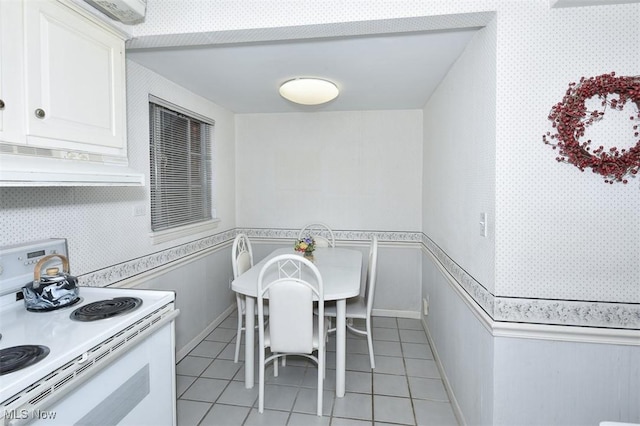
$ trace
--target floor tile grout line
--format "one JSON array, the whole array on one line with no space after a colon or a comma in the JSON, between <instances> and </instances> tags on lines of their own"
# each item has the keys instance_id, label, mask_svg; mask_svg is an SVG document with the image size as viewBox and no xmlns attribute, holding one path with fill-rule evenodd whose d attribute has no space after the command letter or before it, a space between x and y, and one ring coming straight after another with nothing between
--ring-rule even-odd
<instances>
[{"instance_id":1,"label":"floor tile grout line","mask_svg":"<svg viewBox=\"0 0 640 426\"><path fill-rule=\"evenodd\" d=\"M414 398L409 381L410 376L407 366L407 358L403 345L404 343L417 344L425 344L421 342L405 341L400 337L399 341L393 340L376 340L382 342L397 343L400 349L400 355L377 355L392 358L402 358L402 363L404 370L402 376L408 389L408 396L398 396L398 398L408 398L412 408L412 413L414 424L415 425L417 421L414 400L427 400L442 403L451 403L446 401L435 400L430 398ZM301 396L300 392L304 389L312 389L304 387L304 377L311 366L307 363L305 366L301 381L298 385L283 383L278 383L278 385L287 386L296 388L296 394L291 407L288 411L282 411L288 413L286 423L289 423L293 415L297 414L310 415L312 413L298 412L295 411L295 406ZM239 376L243 370L244 360L240 360L240 366L236 372L229 378L224 378L227 382L224 388L214 402L208 402L196 400L190 400L178 397L187 401L204 402L211 405L200 420L200 424L205 418L217 404L222 405L235 405L233 404L222 404L219 400L228 387L233 383L239 380L233 380ZM194 357L203 358L208 358L211 360L198 376L184 376L194 378L194 382L189 385L180 395L184 395L199 378L203 378L212 379L212 377L205 377L201 375L217 360L232 361L226 358L220 358L219 356L226 351L230 345L235 346L235 342L233 338L231 341L224 342L214 341L220 343L226 343L225 347L213 358L205 356L194 355L188 354ZM366 423L375 424L375 399L374 374L378 374L394 376L398 376L398 374L390 373L376 373L375 370L366 370L370 373L371 397L371 420ZM336 396L332 397L330 412L327 416L330 424L333 424L335 419L344 417L335 417L336 401ZM393 318L396 325L396 329L399 336L401 330L421 331L413 328L401 328L397 318ZM256 409L257 398L251 407L241 406L249 409L248 413L245 417L242 424L247 422L252 410ZM235 331L235 328L225 327L220 325L216 328L221 328ZM428 361L429 359L418 357L416 360ZM388 326L379 328L394 329ZM346 370L349 371L360 372L360 370ZM431 350L427 342L426 346ZM363 419L352 419L361 421ZM390 422L394 424L400 424L395 422ZM324 386L322 390L327 390ZM353 340L358 341L357 337ZM326 397L324 401L326 404Z\"/></svg>"},{"instance_id":2,"label":"floor tile grout line","mask_svg":"<svg viewBox=\"0 0 640 426\"><path fill-rule=\"evenodd\" d=\"M411 389L409 378L409 371L406 364L406 359L404 355L404 349L401 342L400 344L400 348L402 356L404 368L405 368L405 377L408 389L409 397L409 402L411 406L412 413L414 425L418 425L414 401Z\"/></svg>"}]
</instances>

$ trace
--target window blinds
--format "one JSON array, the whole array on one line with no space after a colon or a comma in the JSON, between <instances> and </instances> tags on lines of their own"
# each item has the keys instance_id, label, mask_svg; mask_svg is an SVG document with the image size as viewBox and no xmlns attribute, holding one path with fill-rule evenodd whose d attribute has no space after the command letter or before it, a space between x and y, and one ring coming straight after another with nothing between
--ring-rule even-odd
<instances>
[{"instance_id":1,"label":"window blinds","mask_svg":"<svg viewBox=\"0 0 640 426\"><path fill-rule=\"evenodd\" d=\"M151 101L150 106L150 150L151 168L150 179L151 201L151 219L152 231L161 231L212 219L211 190L212 183L211 160L211 131L212 125L191 116L183 110L178 111Z\"/></svg>"}]
</instances>

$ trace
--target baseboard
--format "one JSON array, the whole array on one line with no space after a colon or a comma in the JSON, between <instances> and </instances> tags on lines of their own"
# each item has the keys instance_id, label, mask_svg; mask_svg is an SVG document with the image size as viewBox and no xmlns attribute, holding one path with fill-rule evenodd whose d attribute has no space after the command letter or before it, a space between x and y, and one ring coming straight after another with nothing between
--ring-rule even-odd
<instances>
[{"instance_id":1,"label":"baseboard","mask_svg":"<svg viewBox=\"0 0 640 426\"><path fill-rule=\"evenodd\" d=\"M176 353L176 363L183 359L186 356L203 340L221 323L236 309L236 305L234 300L234 303L229 307L220 315L213 321L200 333L189 342Z\"/></svg>"},{"instance_id":2,"label":"baseboard","mask_svg":"<svg viewBox=\"0 0 640 426\"><path fill-rule=\"evenodd\" d=\"M419 312L411 311L390 310L378 309L372 309L372 316L389 317L393 317L413 319L420 319L421 317Z\"/></svg>"},{"instance_id":3,"label":"baseboard","mask_svg":"<svg viewBox=\"0 0 640 426\"><path fill-rule=\"evenodd\" d=\"M460 426L466 426L466 422L464 416L455 396L452 386L450 384L439 356L435 345L424 317L420 319L432 352L434 356L434 360L437 366L447 394L457 421Z\"/></svg>"}]
</instances>

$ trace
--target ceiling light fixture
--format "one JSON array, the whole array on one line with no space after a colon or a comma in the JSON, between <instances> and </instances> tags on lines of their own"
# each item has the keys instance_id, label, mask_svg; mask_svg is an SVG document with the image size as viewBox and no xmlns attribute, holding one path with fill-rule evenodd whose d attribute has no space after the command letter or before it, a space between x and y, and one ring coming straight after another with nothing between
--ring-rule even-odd
<instances>
[{"instance_id":1,"label":"ceiling light fixture","mask_svg":"<svg viewBox=\"0 0 640 426\"><path fill-rule=\"evenodd\" d=\"M292 102L304 105L319 105L330 101L336 98L339 93L338 87L332 82L327 80L315 78L297 78L285 82L280 87L279 92L282 97Z\"/></svg>"}]
</instances>

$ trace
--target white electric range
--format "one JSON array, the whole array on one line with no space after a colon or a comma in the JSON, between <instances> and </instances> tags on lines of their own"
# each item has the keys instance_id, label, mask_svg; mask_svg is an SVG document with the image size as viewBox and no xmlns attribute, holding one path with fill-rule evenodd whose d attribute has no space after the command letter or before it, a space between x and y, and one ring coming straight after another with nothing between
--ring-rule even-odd
<instances>
[{"instance_id":1,"label":"white electric range","mask_svg":"<svg viewBox=\"0 0 640 426\"><path fill-rule=\"evenodd\" d=\"M175 293L168 291L79 287L79 302L55 310L35 312L28 311L20 298L22 286L33 279L33 269L38 260L51 253L66 254L66 239L53 239L0 248L0 425L35 424L66 424L176 425L174 318L180 313L174 307ZM85 314L97 314L97 318L85 317ZM74 319L77 315L79 311L82 322ZM24 357L26 366L20 367Z\"/></svg>"}]
</instances>

